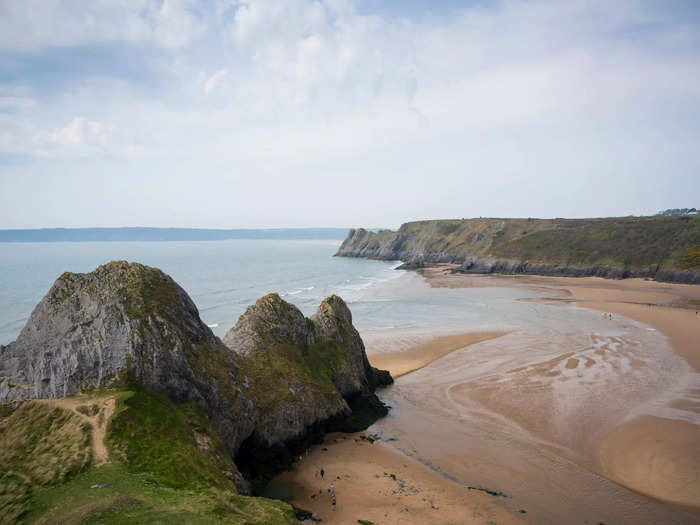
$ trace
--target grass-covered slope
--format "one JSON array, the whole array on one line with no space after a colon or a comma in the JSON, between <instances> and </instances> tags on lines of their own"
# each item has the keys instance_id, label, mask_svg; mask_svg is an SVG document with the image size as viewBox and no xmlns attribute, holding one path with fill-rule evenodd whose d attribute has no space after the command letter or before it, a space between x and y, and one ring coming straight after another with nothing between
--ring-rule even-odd
<instances>
[{"instance_id":1,"label":"grass-covered slope","mask_svg":"<svg viewBox=\"0 0 700 525\"><path fill-rule=\"evenodd\" d=\"M0 523L14 523L31 508L33 487L49 486L64 483L86 468L91 462L90 430L78 416L56 407L52 407L36 402L26 402L14 411L10 405L4 405L0 420Z\"/></svg>"},{"instance_id":2,"label":"grass-covered slope","mask_svg":"<svg viewBox=\"0 0 700 525\"><path fill-rule=\"evenodd\" d=\"M187 524L287 524L298 523L291 507L283 502L239 495L232 481L235 469L223 442L202 411L192 403L176 404L163 395L140 390L108 390L107 394L116 397L115 413L107 424L106 442L109 453L108 463L95 467L90 461L90 431L81 418L71 411L32 401L23 402L16 411L5 411L0 423L0 523L54 524L141 524L150 523Z\"/></svg>"},{"instance_id":3,"label":"grass-covered slope","mask_svg":"<svg viewBox=\"0 0 700 525\"><path fill-rule=\"evenodd\" d=\"M520 266L507 265L496 268L536 272L555 265L571 268L613 267L626 270L613 275L655 276L664 280L685 280L700 272L700 218L686 216L682 217L638 217L591 219L473 219L408 222L395 232L385 231L371 232L361 229L351 231L339 250L337 255L413 261L462 263L470 259L479 258L520 263Z\"/></svg>"},{"instance_id":4,"label":"grass-covered slope","mask_svg":"<svg viewBox=\"0 0 700 525\"><path fill-rule=\"evenodd\" d=\"M697 265L686 260L689 253L700 246L700 218L682 217L661 217L646 219L629 218L583 221L579 224L534 232L498 244L489 250L490 255L539 262L585 265L589 266L602 264L636 268L652 268L660 265L672 269L685 270Z\"/></svg>"}]
</instances>

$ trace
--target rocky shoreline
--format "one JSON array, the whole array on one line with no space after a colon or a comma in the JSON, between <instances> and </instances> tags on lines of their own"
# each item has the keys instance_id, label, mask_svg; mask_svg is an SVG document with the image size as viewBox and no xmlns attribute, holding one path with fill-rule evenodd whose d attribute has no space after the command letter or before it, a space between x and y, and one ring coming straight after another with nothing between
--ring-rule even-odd
<instances>
[{"instance_id":1,"label":"rocky shoreline","mask_svg":"<svg viewBox=\"0 0 700 525\"><path fill-rule=\"evenodd\" d=\"M684 269L668 265L666 259L660 258L651 264L588 264L581 262L549 262L546 255L538 254L536 260L498 256L497 252L512 253L517 242L523 244L527 236L550 234L553 230L528 231L528 220L510 219L472 219L459 221L429 221L405 224L397 231L386 231L372 232L362 228L352 229L338 250L336 256L398 261L404 263L396 269L416 269L437 263L448 263L460 266L453 271L468 274L495 274L514 275L518 274L569 277L600 277L610 279L643 278L664 282L688 284L700 284L700 271L694 268ZM650 248L641 240L635 250L642 252ZM447 226L461 229L445 233ZM573 247L567 246L560 251L575 251ZM585 233L581 235L603 235L599 232ZM691 245L695 234L688 234ZM700 251L696 248L689 251L691 255ZM566 259L577 261L575 257L567 255ZM565 237L558 240L562 243L568 242ZM590 239L585 239L588 244L596 244ZM614 251L614 245L605 248ZM644 223L635 223L636 228ZM568 225L562 228L574 229ZM523 231L509 231L519 229Z\"/></svg>"}]
</instances>

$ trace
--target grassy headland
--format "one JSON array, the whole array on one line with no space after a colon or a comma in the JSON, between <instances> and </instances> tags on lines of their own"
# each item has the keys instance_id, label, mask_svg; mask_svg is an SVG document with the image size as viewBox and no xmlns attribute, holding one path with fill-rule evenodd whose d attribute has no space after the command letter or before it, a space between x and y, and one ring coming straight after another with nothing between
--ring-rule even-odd
<instances>
[{"instance_id":1,"label":"grassy headland","mask_svg":"<svg viewBox=\"0 0 700 525\"><path fill-rule=\"evenodd\" d=\"M700 218L688 216L675 217L635 217L588 219L505 219L493 218L436 220L405 223L396 231L371 232L361 229L351 231L339 250L337 255L426 262L449 262L475 266L474 271L485 268L496 273L560 273L564 275L576 275L577 269L606 268L616 270L597 272L604 276L619 277L634 276L655 277L660 280L679 280L691 283L700 271Z\"/></svg>"}]
</instances>

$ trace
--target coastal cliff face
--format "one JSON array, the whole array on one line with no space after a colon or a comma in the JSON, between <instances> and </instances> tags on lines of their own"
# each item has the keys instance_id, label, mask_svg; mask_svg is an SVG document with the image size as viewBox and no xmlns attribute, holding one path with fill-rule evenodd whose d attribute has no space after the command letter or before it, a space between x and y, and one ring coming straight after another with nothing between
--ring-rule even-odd
<instances>
[{"instance_id":1,"label":"coastal cliff face","mask_svg":"<svg viewBox=\"0 0 700 525\"><path fill-rule=\"evenodd\" d=\"M185 291L162 271L135 263L112 262L86 274L64 273L36 308L16 341L0 349L0 403L31 398L65 397L92 388L133 384L164 394L176 402L194 401L213 421L232 457L253 477L263 477L267 472L254 471L259 462L274 461L281 467L299 447L320 436L329 424L341 428L358 413L379 417L388 411L373 394L374 387L391 382L390 376L369 366L360 336L353 327L350 311L340 297L332 296L323 301L316 314L307 320L297 308L271 293L249 308L227 335L222 343L200 319L197 309ZM238 488L249 489L242 477L237 473ZM356 406L358 398L366 401Z\"/></svg>"},{"instance_id":2,"label":"coastal cliff face","mask_svg":"<svg viewBox=\"0 0 700 525\"><path fill-rule=\"evenodd\" d=\"M568 276L596 276L609 278L646 277L669 282L700 283L700 217L647 217L643 218L578 219L473 219L422 221L403 224L397 231L371 232L360 228L351 230L335 255L404 261L403 268L418 268L427 263L455 263L460 265L459 271L466 273L530 274Z\"/></svg>"}]
</instances>

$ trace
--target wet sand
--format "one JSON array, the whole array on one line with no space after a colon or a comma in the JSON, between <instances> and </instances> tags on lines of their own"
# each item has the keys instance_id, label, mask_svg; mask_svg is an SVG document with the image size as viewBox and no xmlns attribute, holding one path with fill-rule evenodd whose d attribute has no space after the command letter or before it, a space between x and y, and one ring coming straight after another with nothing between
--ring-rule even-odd
<instances>
[{"instance_id":1,"label":"wet sand","mask_svg":"<svg viewBox=\"0 0 700 525\"><path fill-rule=\"evenodd\" d=\"M295 505L313 512L323 523L356 525L359 520L367 520L377 524L397 524L416 525L433 524L456 525L496 523L500 525L520 523L519 510L513 513L500 506L501 501L480 491L470 490L449 480L416 461L401 454L386 444L379 442L371 443L359 437L368 433L353 434L329 434L323 445L312 447L309 456L303 456L292 471L281 475L276 480L294 492L293 501ZM336 510L332 510L328 489L332 482L336 493ZM324 479L318 474L321 468L325 470Z\"/></svg>"},{"instance_id":2,"label":"wet sand","mask_svg":"<svg viewBox=\"0 0 700 525\"><path fill-rule=\"evenodd\" d=\"M663 284L636 280L618 281L520 276L469 276L444 273L447 267L435 267L421 272L431 287L462 288L519 288L533 294L514 299L531 317L517 317L505 308L507 303L490 304L496 317L493 327L476 327L472 333L426 333L363 334L371 363L394 372L397 383L379 395L393 407L389 415L370 428L386 442L373 444L335 436L315 451L282 479L297 485L296 505L317 511L328 523L356 523L358 518L380 523L508 523L514 520L540 524L593 523L700 524L700 425L700 344L700 319L693 308L700 304L700 287ZM351 477L343 482L337 514L329 514L329 501L310 497L320 488L314 474L321 462ZM408 486L419 487L421 497L404 495L383 472L398 468L396 474ZM495 496L467 489L471 486L484 488L501 495ZM590 309L613 313L612 321ZM416 274L412 286L427 286Z\"/></svg>"},{"instance_id":3,"label":"wet sand","mask_svg":"<svg viewBox=\"0 0 700 525\"><path fill-rule=\"evenodd\" d=\"M657 499L700 510L700 386L696 379L685 383L685 388L670 389L644 404L626 403L624 412L610 419L603 433L597 431L600 427L595 424L581 426L579 447L569 444L561 452L588 468L624 486ZM644 323L649 331L657 330L668 337L673 348L696 372L700 370L700 314L700 286L679 285L634 279L615 281L594 278L558 278L531 276L470 276L449 274L441 267L424 270L423 275L433 287L468 287L491 286L523 287L552 295L537 300L566 302L612 314L612 322L625 323L628 318ZM544 410L529 412L511 403L499 403L499 397L510 385L498 384L463 384L456 387L456 391L494 409L500 414L529 428L541 427L557 417ZM556 359L564 361L567 369L593 366L608 352L626 352L625 340L621 347L612 349L597 345L594 353L563 353ZM519 393L528 393L527 400L536 403L539 408L548 406L545 399L537 399L538 392L528 392L520 382ZM547 373L553 362L537 364L540 373ZM556 446L563 443L551 430L549 436ZM640 383L645 372L644 363L639 363ZM572 448L581 453L578 458L570 454ZM628 354L634 368L634 351ZM590 414L582 413L582 418L590 418ZM516 373L524 370L510 370Z\"/></svg>"}]
</instances>

